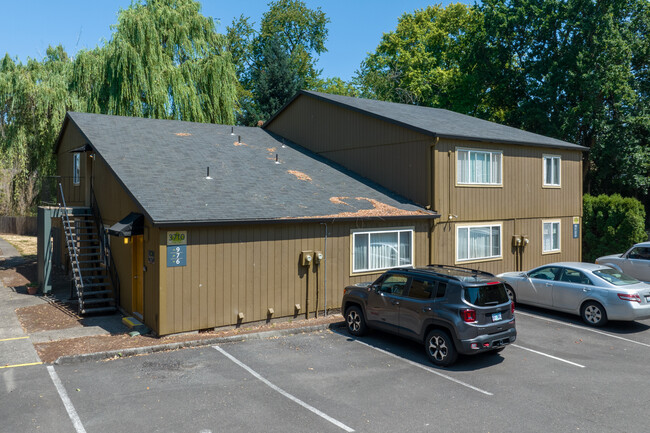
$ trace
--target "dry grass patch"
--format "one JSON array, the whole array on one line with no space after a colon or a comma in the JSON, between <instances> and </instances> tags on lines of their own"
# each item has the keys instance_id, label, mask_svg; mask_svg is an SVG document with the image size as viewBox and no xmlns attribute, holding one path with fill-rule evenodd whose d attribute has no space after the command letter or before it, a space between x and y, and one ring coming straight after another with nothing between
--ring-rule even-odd
<instances>
[{"instance_id":1,"label":"dry grass patch","mask_svg":"<svg viewBox=\"0 0 650 433\"><path fill-rule=\"evenodd\" d=\"M36 256L37 252L37 236L28 236L9 234L2 234L0 236L8 242L15 247L22 256Z\"/></svg>"}]
</instances>

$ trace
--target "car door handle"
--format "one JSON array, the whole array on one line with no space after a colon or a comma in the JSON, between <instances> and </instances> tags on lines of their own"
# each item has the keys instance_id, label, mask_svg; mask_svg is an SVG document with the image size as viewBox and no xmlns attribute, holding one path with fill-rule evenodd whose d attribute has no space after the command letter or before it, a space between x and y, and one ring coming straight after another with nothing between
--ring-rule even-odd
<instances>
[{"instance_id":1,"label":"car door handle","mask_svg":"<svg viewBox=\"0 0 650 433\"><path fill-rule=\"evenodd\" d=\"M592 290L589 288L583 288L582 291L584 292L588 292Z\"/></svg>"},{"instance_id":2,"label":"car door handle","mask_svg":"<svg viewBox=\"0 0 650 433\"><path fill-rule=\"evenodd\" d=\"M432 308L430 307L424 307L422 311L425 312L431 312L432 310Z\"/></svg>"},{"instance_id":3,"label":"car door handle","mask_svg":"<svg viewBox=\"0 0 650 433\"><path fill-rule=\"evenodd\" d=\"M544 284L548 287L551 287L552 285L552 283L546 283Z\"/></svg>"},{"instance_id":4,"label":"car door handle","mask_svg":"<svg viewBox=\"0 0 650 433\"><path fill-rule=\"evenodd\" d=\"M399 301L395 300L392 300L391 303L393 305L399 305Z\"/></svg>"}]
</instances>

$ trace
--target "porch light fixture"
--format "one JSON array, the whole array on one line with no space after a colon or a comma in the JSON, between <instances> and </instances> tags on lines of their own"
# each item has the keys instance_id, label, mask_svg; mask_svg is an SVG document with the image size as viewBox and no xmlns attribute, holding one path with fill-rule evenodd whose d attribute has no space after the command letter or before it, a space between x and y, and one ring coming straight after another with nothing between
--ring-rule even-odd
<instances>
[{"instance_id":1,"label":"porch light fixture","mask_svg":"<svg viewBox=\"0 0 650 433\"><path fill-rule=\"evenodd\" d=\"M131 238L127 237L124 237L124 240L123 241L125 245L129 244L129 239Z\"/></svg>"}]
</instances>

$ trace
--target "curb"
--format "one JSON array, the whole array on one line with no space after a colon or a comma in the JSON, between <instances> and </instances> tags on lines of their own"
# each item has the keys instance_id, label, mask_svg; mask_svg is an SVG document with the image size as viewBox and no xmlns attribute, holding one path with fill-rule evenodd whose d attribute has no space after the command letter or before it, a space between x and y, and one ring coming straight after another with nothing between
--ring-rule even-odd
<instances>
[{"instance_id":1,"label":"curb","mask_svg":"<svg viewBox=\"0 0 650 433\"><path fill-rule=\"evenodd\" d=\"M345 321L282 330L267 331L224 337L217 337L208 339L196 340L142 347L130 348L125 349L76 355L68 355L59 357L53 364L58 365L72 365L92 361L99 361L114 358L122 358L126 357L180 349L184 348L210 346L216 344L249 340L258 340L281 336L312 332L329 329L337 329L345 326Z\"/></svg>"}]
</instances>

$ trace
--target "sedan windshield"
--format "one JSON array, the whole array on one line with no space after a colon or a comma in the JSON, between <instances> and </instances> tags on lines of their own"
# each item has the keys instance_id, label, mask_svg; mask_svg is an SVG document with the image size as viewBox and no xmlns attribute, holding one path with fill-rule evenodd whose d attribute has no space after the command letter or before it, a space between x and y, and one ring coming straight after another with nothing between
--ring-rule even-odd
<instances>
[{"instance_id":1,"label":"sedan windshield","mask_svg":"<svg viewBox=\"0 0 650 433\"><path fill-rule=\"evenodd\" d=\"M636 284L641 282L630 276L618 271L614 269L602 269L600 270L593 271L593 274L610 283L617 286Z\"/></svg>"}]
</instances>

